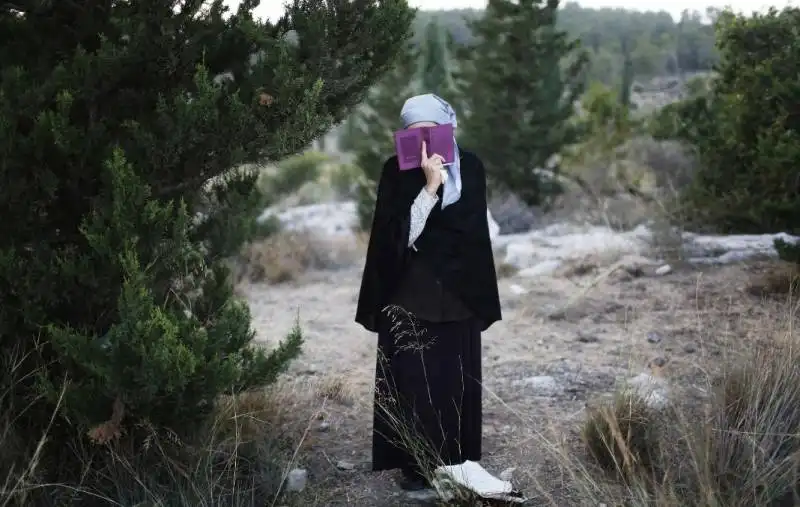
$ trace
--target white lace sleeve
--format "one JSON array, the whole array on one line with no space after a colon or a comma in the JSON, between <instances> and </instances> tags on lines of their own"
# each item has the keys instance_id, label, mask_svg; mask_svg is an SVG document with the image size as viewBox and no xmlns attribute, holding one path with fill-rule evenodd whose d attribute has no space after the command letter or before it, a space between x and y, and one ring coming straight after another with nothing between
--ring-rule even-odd
<instances>
[{"instance_id":1,"label":"white lace sleeve","mask_svg":"<svg viewBox=\"0 0 800 507\"><path fill-rule=\"evenodd\" d=\"M414 201L411 206L410 213L410 225L408 246L416 249L413 244L419 237L423 231L428 217L430 213L439 200L437 195L431 195L423 188Z\"/></svg>"}]
</instances>

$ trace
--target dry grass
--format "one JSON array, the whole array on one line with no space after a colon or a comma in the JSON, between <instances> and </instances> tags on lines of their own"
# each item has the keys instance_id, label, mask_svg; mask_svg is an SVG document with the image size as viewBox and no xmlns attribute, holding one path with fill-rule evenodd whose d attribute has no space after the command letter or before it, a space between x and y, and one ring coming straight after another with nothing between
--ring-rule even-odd
<instances>
[{"instance_id":1,"label":"dry grass","mask_svg":"<svg viewBox=\"0 0 800 507\"><path fill-rule=\"evenodd\" d=\"M788 296L794 298L800 289L800 265L789 262L780 261L766 264L751 276L747 288L747 292L754 296L763 297L777 297L784 298Z\"/></svg>"},{"instance_id":2,"label":"dry grass","mask_svg":"<svg viewBox=\"0 0 800 507\"><path fill-rule=\"evenodd\" d=\"M304 384L281 382L268 389L221 397L207 423L197 428L181 428L182 438L170 430L143 425L126 429L120 437L102 445L94 444L77 435L70 441L50 440L50 435L43 436L33 448L14 445L22 436L23 428L15 427L12 419L4 419L0 442L5 481L0 492L0 506L49 506L92 505L196 507L249 507L255 505L307 505L315 503L308 493L285 493L286 479L309 440L309 428L324 408L314 388Z\"/></svg>"},{"instance_id":3,"label":"dry grass","mask_svg":"<svg viewBox=\"0 0 800 507\"><path fill-rule=\"evenodd\" d=\"M789 305L791 316L779 318L787 325L777 334L767 329L743 356L722 359L717 373L708 373L706 398L697 398L684 393L666 409L656 410L632 393L618 393L613 400L588 411L582 430L583 441L589 460L584 460L573 451L548 441L549 448L590 506L592 499L602 499L609 504L636 507L775 507L797 505L800 467L800 343L793 327L795 306Z\"/></svg>"},{"instance_id":4,"label":"dry grass","mask_svg":"<svg viewBox=\"0 0 800 507\"><path fill-rule=\"evenodd\" d=\"M311 270L333 270L347 268L361 261L365 251L366 241L359 236L354 242L350 237L336 238L322 238L309 232L281 232L246 246L238 262L238 280L246 279L252 282L267 282L275 284L289 282L295 280L304 273Z\"/></svg>"},{"instance_id":5,"label":"dry grass","mask_svg":"<svg viewBox=\"0 0 800 507\"><path fill-rule=\"evenodd\" d=\"M659 428L654 419L654 413L640 396L630 391L623 391L616 394L612 402L591 408L582 431L582 438L591 456L603 468L621 474L621 478L632 478L644 470L649 471L660 452L660 441L657 434Z\"/></svg>"},{"instance_id":6,"label":"dry grass","mask_svg":"<svg viewBox=\"0 0 800 507\"><path fill-rule=\"evenodd\" d=\"M342 375L325 376L315 382L314 386L314 390L316 397L326 402L331 401L345 405L349 405L355 403L356 399L354 388L351 384L348 378Z\"/></svg>"}]
</instances>

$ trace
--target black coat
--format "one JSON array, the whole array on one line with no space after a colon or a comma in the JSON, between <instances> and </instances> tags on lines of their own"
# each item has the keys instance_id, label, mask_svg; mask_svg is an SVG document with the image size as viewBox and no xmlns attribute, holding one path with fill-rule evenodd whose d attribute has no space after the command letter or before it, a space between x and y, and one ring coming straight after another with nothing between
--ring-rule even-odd
<instances>
[{"instance_id":1,"label":"black coat","mask_svg":"<svg viewBox=\"0 0 800 507\"><path fill-rule=\"evenodd\" d=\"M501 319L497 282L487 218L485 169L480 159L470 152L461 151L462 194L459 200L443 209L438 203L429 216L424 230L415 243L417 251L412 254L424 261L446 288L461 300L481 324L482 331ZM378 332L379 317L396 289L408 263L412 251L408 246L411 204L425 185L425 176L421 169L400 171L395 155L384 164L378 188L376 205L356 314L356 322L373 332Z\"/></svg>"}]
</instances>

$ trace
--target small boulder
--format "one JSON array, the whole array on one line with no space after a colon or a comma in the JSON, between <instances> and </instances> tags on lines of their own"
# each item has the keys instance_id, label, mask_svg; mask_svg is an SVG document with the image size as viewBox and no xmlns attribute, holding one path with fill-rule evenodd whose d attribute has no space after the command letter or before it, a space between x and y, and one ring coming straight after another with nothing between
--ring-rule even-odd
<instances>
[{"instance_id":1,"label":"small boulder","mask_svg":"<svg viewBox=\"0 0 800 507\"><path fill-rule=\"evenodd\" d=\"M306 488L308 480L308 474L307 470L300 468L292 469L287 476L286 483L286 490L289 492L301 492Z\"/></svg>"}]
</instances>

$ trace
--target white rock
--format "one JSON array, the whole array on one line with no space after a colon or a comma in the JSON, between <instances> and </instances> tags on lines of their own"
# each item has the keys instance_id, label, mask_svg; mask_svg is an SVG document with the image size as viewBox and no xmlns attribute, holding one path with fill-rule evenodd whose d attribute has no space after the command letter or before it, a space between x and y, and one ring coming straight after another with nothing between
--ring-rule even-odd
<instances>
[{"instance_id":1,"label":"white rock","mask_svg":"<svg viewBox=\"0 0 800 507\"><path fill-rule=\"evenodd\" d=\"M647 405L652 409L657 410L662 410L668 405L669 399L669 388L664 378L655 376L648 373L642 373L628 380L627 387L636 395L642 398Z\"/></svg>"},{"instance_id":2,"label":"white rock","mask_svg":"<svg viewBox=\"0 0 800 507\"><path fill-rule=\"evenodd\" d=\"M290 492L299 492L304 490L307 485L308 479L308 474L307 470L301 468L297 468L290 471L287 476L286 485L286 490Z\"/></svg>"},{"instance_id":3,"label":"white rock","mask_svg":"<svg viewBox=\"0 0 800 507\"><path fill-rule=\"evenodd\" d=\"M351 471L355 469L355 465L352 463L345 460L341 460L337 462L337 468L344 471Z\"/></svg>"},{"instance_id":4,"label":"white rock","mask_svg":"<svg viewBox=\"0 0 800 507\"><path fill-rule=\"evenodd\" d=\"M634 255L644 255L648 248L648 242L632 232L620 233L605 227L580 227L562 224L522 234L498 238L496 245L505 245L505 257L504 262L520 269L531 267L546 261L578 260L591 256L615 254L621 257L627 254Z\"/></svg>"},{"instance_id":5,"label":"white rock","mask_svg":"<svg viewBox=\"0 0 800 507\"><path fill-rule=\"evenodd\" d=\"M512 284L509 288L511 292L515 295L523 295L528 293L528 290L521 286L516 284Z\"/></svg>"},{"instance_id":6,"label":"white rock","mask_svg":"<svg viewBox=\"0 0 800 507\"><path fill-rule=\"evenodd\" d=\"M495 241L499 235L500 231L500 228L496 221L493 218L490 211L487 208L487 218L489 230L490 240Z\"/></svg>"},{"instance_id":7,"label":"white rock","mask_svg":"<svg viewBox=\"0 0 800 507\"><path fill-rule=\"evenodd\" d=\"M283 210L267 209L259 216L258 221L263 222L274 215L285 229L291 231L307 231L320 233L329 236L352 235L354 228L358 225L357 207L354 201L325 203L294 207Z\"/></svg>"},{"instance_id":8,"label":"white rock","mask_svg":"<svg viewBox=\"0 0 800 507\"><path fill-rule=\"evenodd\" d=\"M785 233L753 235L698 235L686 232L683 236L686 248L695 256L702 257L709 257L719 252L744 251L756 254L775 255L774 240L779 239L791 242L799 239Z\"/></svg>"},{"instance_id":9,"label":"white rock","mask_svg":"<svg viewBox=\"0 0 800 507\"><path fill-rule=\"evenodd\" d=\"M407 491L404 496L408 499L416 503L423 504L432 504L439 500L439 495L436 490L431 488L427 488L427 489Z\"/></svg>"},{"instance_id":10,"label":"white rock","mask_svg":"<svg viewBox=\"0 0 800 507\"><path fill-rule=\"evenodd\" d=\"M555 378L551 376L544 375L540 376L528 377L523 382L527 385L533 388L536 394L542 396L551 396L561 391L561 387Z\"/></svg>"},{"instance_id":11,"label":"white rock","mask_svg":"<svg viewBox=\"0 0 800 507\"><path fill-rule=\"evenodd\" d=\"M656 269L655 274L659 276L663 276L668 274L672 272L672 268L669 264L665 264Z\"/></svg>"},{"instance_id":12,"label":"white rock","mask_svg":"<svg viewBox=\"0 0 800 507\"><path fill-rule=\"evenodd\" d=\"M603 259L641 258L651 253L654 234L648 225L640 225L630 231L620 232L607 227L583 225L562 222L521 234L499 235L499 227L488 209L487 218L492 243L503 262L517 268L520 276L534 277L551 275L565 262L593 257ZM786 234L711 236L683 233L683 247L691 264L724 264L741 261L757 256L777 256L773 241L778 238L788 241L796 241L800 239ZM272 216L277 218L285 229L296 231L313 231L329 236L353 236L358 221L356 201L324 203L285 209L266 209L259 218L260 222ZM656 270L656 275L664 275L671 271L671 266L663 265Z\"/></svg>"}]
</instances>

